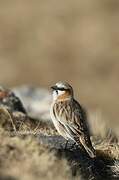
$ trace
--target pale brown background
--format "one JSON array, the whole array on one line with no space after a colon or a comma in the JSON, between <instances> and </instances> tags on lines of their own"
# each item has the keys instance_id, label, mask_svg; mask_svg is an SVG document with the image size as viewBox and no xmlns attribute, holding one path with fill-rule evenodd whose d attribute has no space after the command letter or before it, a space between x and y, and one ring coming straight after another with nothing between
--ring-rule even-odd
<instances>
[{"instance_id":1,"label":"pale brown background","mask_svg":"<svg viewBox=\"0 0 119 180\"><path fill-rule=\"evenodd\" d=\"M107 120L111 122L111 126L118 128L114 122L119 122L119 0L31 0L22 0L18 1L14 0L0 0L0 83L9 86L14 86L24 84L30 84L48 87L60 80L65 80L71 83L75 87L76 96L87 108L95 111L99 109Z\"/></svg>"}]
</instances>

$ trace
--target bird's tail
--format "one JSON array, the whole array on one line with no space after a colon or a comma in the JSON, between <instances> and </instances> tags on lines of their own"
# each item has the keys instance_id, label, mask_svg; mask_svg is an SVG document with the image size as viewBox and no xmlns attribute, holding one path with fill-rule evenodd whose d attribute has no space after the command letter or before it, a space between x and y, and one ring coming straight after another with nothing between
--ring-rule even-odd
<instances>
[{"instance_id":1,"label":"bird's tail","mask_svg":"<svg viewBox=\"0 0 119 180\"><path fill-rule=\"evenodd\" d=\"M87 145L83 145L85 149L91 158L95 158L96 156L96 152L94 148L92 147L88 147Z\"/></svg>"},{"instance_id":2,"label":"bird's tail","mask_svg":"<svg viewBox=\"0 0 119 180\"><path fill-rule=\"evenodd\" d=\"M89 137L81 136L80 136L79 140L81 144L82 144L84 148L91 158L95 158L96 156L96 151L93 147L91 141ZM78 142L77 141L77 143L78 143Z\"/></svg>"}]
</instances>

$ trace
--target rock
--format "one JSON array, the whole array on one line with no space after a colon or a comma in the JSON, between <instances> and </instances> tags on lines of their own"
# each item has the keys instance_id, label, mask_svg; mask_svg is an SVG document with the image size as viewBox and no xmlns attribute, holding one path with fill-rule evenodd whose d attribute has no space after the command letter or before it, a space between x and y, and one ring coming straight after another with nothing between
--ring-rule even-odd
<instances>
[{"instance_id":1,"label":"rock","mask_svg":"<svg viewBox=\"0 0 119 180\"><path fill-rule=\"evenodd\" d=\"M119 177L118 170L114 172L111 169L115 167L114 163L117 162L119 161L117 160L114 162L114 159L109 156L103 152L98 152L97 150L97 155L94 159L90 158L83 148L76 145L73 141L69 140L67 145L66 146L66 141L63 137L59 136L46 136L42 134L37 136L39 142L42 144L46 145L50 150L55 152L56 155L60 158L66 158L70 166L72 171L72 175L75 176L79 174L83 178L81 179L86 179L103 180L108 179L113 180L111 179L115 180L119 179ZM117 147L116 144L115 147Z\"/></svg>"},{"instance_id":2,"label":"rock","mask_svg":"<svg viewBox=\"0 0 119 180\"><path fill-rule=\"evenodd\" d=\"M51 96L48 90L38 87L26 86L22 86L20 87L13 88L13 92L20 98L27 112L29 117L36 119L38 119L46 121L50 120L50 112L49 114L51 101Z\"/></svg>"},{"instance_id":3,"label":"rock","mask_svg":"<svg viewBox=\"0 0 119 180\"><path fill-rule=\"evenodd\" d=\"M4 87L0 86L0 107L3 107L7 109L12 112L17 111L21 112L25 114L26 114L26 111L21 101L20 100L11 90Z\"/></svg>"},{"instance_id":4,"label":"rock","mask_svg":"<svg viewBox=\"0 0 119 180\"><path fill-rule=\"evenodd\" d=\"M33 133L33 134L41 132L48 133L52 131L53 132L55 131L50 129L53 127L51 123L49 127L49 121L46 121L50 119L49 115L50 103L50 96L48 91L43 89L37 88L32 88L28 86L19 88L15 91L14 92L9 89L5 88L1 86L0 89L0 126L1 126L6 130L11 132L16 131L22 131L23 134L28 133ZM22 100L25 105L26 109L24 107L21 101ZM39 121L36 120L39 119Z\"/></svg>"}]
</instances>

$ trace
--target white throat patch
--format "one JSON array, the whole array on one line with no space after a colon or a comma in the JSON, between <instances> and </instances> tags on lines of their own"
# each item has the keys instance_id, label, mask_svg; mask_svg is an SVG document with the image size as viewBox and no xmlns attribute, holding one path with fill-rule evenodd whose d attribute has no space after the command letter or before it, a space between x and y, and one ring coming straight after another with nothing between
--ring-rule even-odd
<instances>
[{"instance_id":1,"label":"white throat patch","mask_svg":"<svg viewBox=\"0 0 119 180\"><path fill-rule=\"evenodd\" d=\"M66 92L64 91L58 90L54 90L53 93L53 100L56 100L58 96L62 95Z\"/></svg>"}]
</instances>

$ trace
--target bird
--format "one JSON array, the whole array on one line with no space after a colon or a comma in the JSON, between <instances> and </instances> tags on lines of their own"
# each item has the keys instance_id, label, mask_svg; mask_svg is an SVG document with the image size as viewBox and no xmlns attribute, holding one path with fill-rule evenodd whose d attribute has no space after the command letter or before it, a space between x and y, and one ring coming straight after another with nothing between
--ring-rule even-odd
<instances>
[{"instance_id":1,"label":"bird","mask_svg":"<svg viewBox=\"0 0 119 180\"><path fill-rule=\"evenodd\" d=\"M90 134L87 121L87 116L86 112L79 102L75 100L74 96L74 92L72 87L69 83L65 82L58 82L53 86L52 87L51 86L53 99L51 104L50 113L51 118L54 125L59 134L64 137L67 141L70 139L74 141L78 146L83 146L83 147L87 153L91 158L95 158L96 156L96 151L92 145L90 137Z\"/></svg>"}]
</instances>

